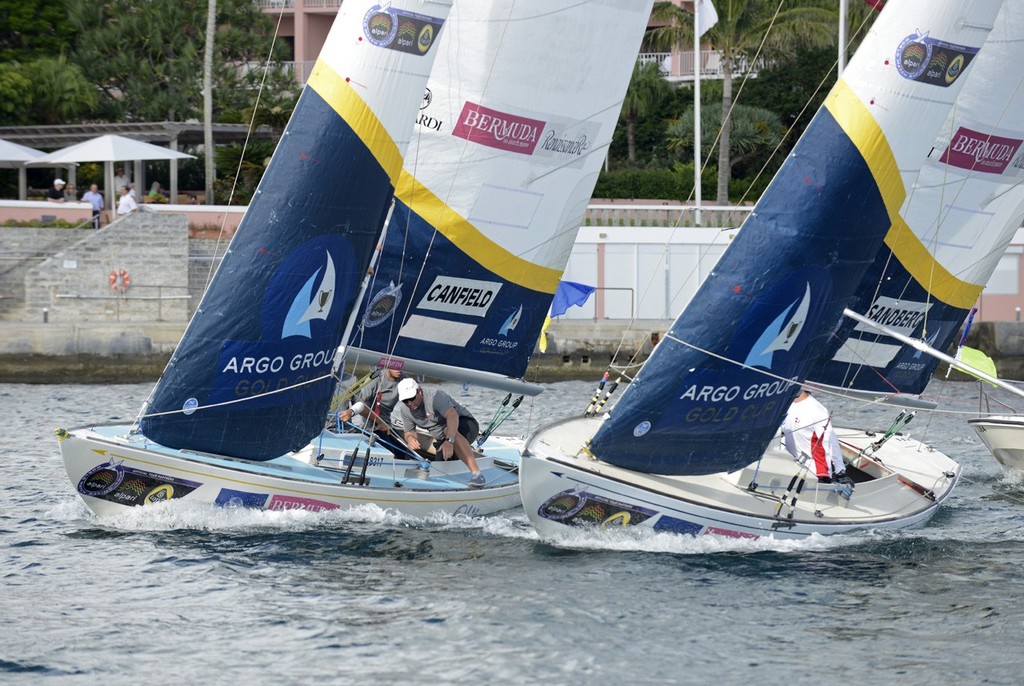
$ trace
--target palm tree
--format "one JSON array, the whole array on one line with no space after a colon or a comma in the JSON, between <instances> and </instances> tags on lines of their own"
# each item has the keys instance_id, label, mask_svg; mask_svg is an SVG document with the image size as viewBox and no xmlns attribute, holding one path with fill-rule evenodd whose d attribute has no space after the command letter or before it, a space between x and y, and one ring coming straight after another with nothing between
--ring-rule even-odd
<instances>
[{"instance_id":1,"label":"palm tree","mask_svg":"<svg viewBox=\"0 0 1024 686\"><path fill-rule=\"evenodd\" d=\"M654 62L641 63L638 61L634 66L632 77L624 98L622 110L622 115L626 122L627 154L630 165L635 165L636 159L635 126L636 121L648 115L668 92L669 86L662 76L658 64Z\"/></svg>"},{"instance_id":2,"label":"palm tree","mask_svg":"<svg viewBox=\"0 0 1024 686\"><path fill-rule=\"evenodd\" d=\"M28 120L40 124L59 124L78 123L96 110L99 100L96 90L79 66L68 61L65 55L39 58L27 64L21 73L30 78L32 86L32 105Z\"/></svg>"},{"instance_id":3,"label":"palm tree","mask_svg":"<svg viewBox=\"0 0 1024 686\"><path fill-rule=\"evenodd\" d=\"M786 58L799 46L814 46L835 45L837 17L828 0L793 0L783 10L780 0L713 0L719 20L703 37L720 55L723 74L721 113L722 126L719 138L719 158L717 192L717 203L729 204L728 190L731 177L731 119L734 72L750 61L763 43L764 51L761 56L769 60ZM651 32L652 41L660 45L690 46L693 40L692 14L669 2L656 2L652 19L665 21L666 25Z\"/></svg>"}]
</instances>

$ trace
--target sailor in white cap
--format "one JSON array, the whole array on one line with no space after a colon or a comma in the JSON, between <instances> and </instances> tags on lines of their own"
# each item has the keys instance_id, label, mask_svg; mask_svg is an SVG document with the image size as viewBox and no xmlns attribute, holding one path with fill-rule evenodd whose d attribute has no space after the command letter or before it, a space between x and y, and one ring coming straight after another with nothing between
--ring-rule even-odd
<instances>
[{"instance_id":1,"label":"sailor in white cap","mask_svg":"<svg viewBox=\"0 0 1024 686\"><path fill-rule=\"evenodd\" d=\"M52 186L47 190L46 199L50 202L61 203L65 202L64 186L66 185L64 180L60 178L55 178Z\"/></svg>"},{"instance_id":2,"label":"sailor in white cap","mask_svg":"<svg viewBox=\"0 0 1024 686\"><path fill-rule=\"evenodd\" d=\"M398 397L402 404L401 410L405 441L412 450L422 450L416 427L426 430L434 439L434 450L446 461L456 456L470 469L471 477L468 483L472 487L476 488L485 486L485 478L478 468L471 446L479 434L479 424L467 409L441 389L436 389L426 396L423 389L415 379L405 378L398 383Z\"/></svg>"}]
</instances>

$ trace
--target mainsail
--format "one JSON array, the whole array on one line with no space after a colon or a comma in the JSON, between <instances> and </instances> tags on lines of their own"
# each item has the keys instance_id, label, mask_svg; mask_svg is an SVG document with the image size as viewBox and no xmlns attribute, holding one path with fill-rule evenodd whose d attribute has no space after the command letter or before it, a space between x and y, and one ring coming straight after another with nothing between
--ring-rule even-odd
<instances>
[{"instance_id":1,"label":"mainsail","mask_svg":"<svg viewBox=\"0 0 1024 686\"><path fill-rule=\"evenodd\" d=\"M736 469L757 459L773 437L798 384L825 347L845 307L895 222L923 162L920 150L929 148L946 118L1002 3L994 0L955 3L909 2L887 7L736 238L588 446L597 458L628 469L661 474L705 474Z\"/></svg>"},{"instance_id":2,"label":"mainsail","mask_svg":"<svg viewBox=\"0 0 1024 686\"><path fill-rule=\"evenodd\" d=\"M985 46L971 66L956 105L942 127L912 188L876 259L849 308L902 335L925 341L934 349L947 351L1024 217L1024 129L1019 114L1024 108L1024 84L1020 75L1005 68L1024 60L1024 3L1006 1ZM810 375L815 382L844 388L882 393L921 394L940 360L859 322L846 319L833 339L831 351Z\"/></svg>"},{"instance_id":3,"label":"mainsail","mask_svg":"<svg viewBox=\"0 0 1024 686\"><path fill-rule=\"evenodd\" d=\"M382 5L364 0L346 0L262 181L217 272L145 409L140 428L146 436L165 445L263 461L304 445L321 430L334 385L332 364L389 209L419 102L437 49L435 44L450 9L451 0L398 0Z\"/></svg>"},{"instance_id":4,"label":"mainsail","mask_svg":"<svg viewBox=\"0 0 1024 686\"><path fill-rule=\"evenodd\" d=\"M397 200L369 296L351 345L372 352L372 360L451 378L472 379L500 388L525 372L605 158L651 8L650 0L607 0L590 4L569 0L484 0L456 5L437 47L439 55L430 79L396 196Z\"/></svg>"}]
</instances>

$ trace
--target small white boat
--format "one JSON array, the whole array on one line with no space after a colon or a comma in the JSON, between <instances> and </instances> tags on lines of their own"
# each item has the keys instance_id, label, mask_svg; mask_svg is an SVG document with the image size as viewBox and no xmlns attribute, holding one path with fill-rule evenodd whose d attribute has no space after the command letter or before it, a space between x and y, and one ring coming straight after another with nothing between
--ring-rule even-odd
<instances>
[{"instance_id":1,"label":"small white boat","mask_svg":"<svg viewBox=\"0 0 1024 686\"><path fill-rule=\"evenodd\" d=\"M1024 472L1024 417L1017 415L993 415L980 418L969 419L968 424L973 427L984 444L992 453L998 462L1005 467Z\"/></svg>"},{"instance_id":2,"label":"small white boat","mask_svg":"<svg viewBox=\"0 0 1024 686\"><path fill-rule=\"evenodd\" d=\"M849 475L856 482L852 492L840 484L821 483L782 449L768 449L761 461L736 471L697 476L666 476L623 469L580 453L569 455L561 448L581 444L603 420L599 418L575 418L547 427L530 438L522 462L523 507L542 537L555 540L568 526L632 526L673 533L750 537L804 538L816 533L824 535L870 529L905 528L925 523L952 492L961 474L957 462L912 438L896 434L873 448L880 436L856 430L837 428Z\"/></svg>"}]
</instances>

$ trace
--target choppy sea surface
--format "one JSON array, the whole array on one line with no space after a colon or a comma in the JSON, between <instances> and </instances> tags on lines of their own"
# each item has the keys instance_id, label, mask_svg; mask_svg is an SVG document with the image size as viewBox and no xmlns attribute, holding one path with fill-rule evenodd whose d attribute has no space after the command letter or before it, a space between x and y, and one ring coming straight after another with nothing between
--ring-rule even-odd
<instances>
[{"instance_id":1,"label":"choppy sea surface","mask_svg":"<svg viewBox=\"0 0 1024 686\"><path fill-rule=\"evenodd\" d=\"M151 384L90 386L0 385L0 618L0 683L499 684L581 683L596 684L1020 684L1024 673L1024 478L999 466L964 420L978 409L978 385L935 381L928 391L945 412L918 415L906 431L961 461L965 476L954 495L927 526L910 531L788 541L581 532L556 544L539 540L521 509L485 518L407 518L372 507L325 513L226 510L175 501L99 521L77 498L63 470L53 428L133 419ZM545 421L581 412L595 391L595 383L563 382L522 406L497 433L520 436ZM838 425L886 429L897 410L828 398ZM503 393L444 386L486 424ZM999 391L996 396L1019 408L1024 404Z\"/></svg>"}]
</instances>

